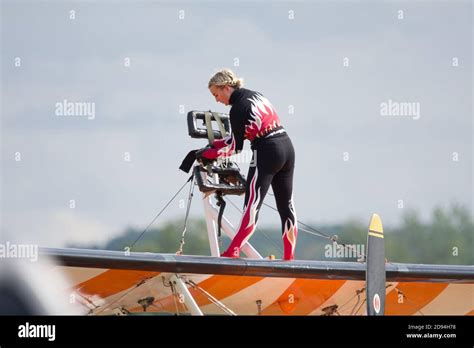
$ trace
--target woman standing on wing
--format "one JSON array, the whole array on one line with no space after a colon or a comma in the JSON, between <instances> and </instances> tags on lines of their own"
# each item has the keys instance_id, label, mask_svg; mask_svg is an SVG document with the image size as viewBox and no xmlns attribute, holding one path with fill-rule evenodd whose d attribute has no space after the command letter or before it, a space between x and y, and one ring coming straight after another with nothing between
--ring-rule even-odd
<instances>
[{"instance_id":1,"label":"woman standing on wing","mask_svg":"<svg viewBox=\"0 0 474 348\"><path fill-rule=\"evenodd\" d=\"M218 157L227 157L242 150L244 139L251 141L251 147L254 152L252 162L247 177L244 211L238 231L227 250L221 255L228 257L239 257L241 248L249 239L255 231L258 215L266 194L271 184L282 223L284 253L284 260L293 260L297 236L297 222L292 195L295 154L291 140L282 126L274 108L266 97L257 92L242 88L243 80L236 77L231 70L223 70L216 73L210 80L208 86L211 93L217 101L226 105L231 105L230 118L232 134L223 139L215 140L211 148L205 151L202 156L213 161Z\"/></svg>"}]
</instances>

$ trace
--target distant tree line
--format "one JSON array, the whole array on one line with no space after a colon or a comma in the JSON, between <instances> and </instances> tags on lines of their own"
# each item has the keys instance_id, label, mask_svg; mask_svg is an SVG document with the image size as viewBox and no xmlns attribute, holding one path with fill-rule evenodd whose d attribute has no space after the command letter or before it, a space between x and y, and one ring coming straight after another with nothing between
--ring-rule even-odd
<instances>
[{"instance_id":1,"label":"distant tree line","mask_svg":"<svg viewBox=\"0 0 474 348\"><path fill-rule=\"evenodd\" d=\"M472 217L468 209L459 205L452 205L445 209L438 207L433 210L430 221L424 223L416 211L410 209L405 213L399 226L384 226L386 255L388 261L410 263L451 264L474 264L474 250L473 246L474 226ZM300 225L296 255L298 259L345 261L354 261L359 254L364 252L367 236L368 222L349 220L341 224L315 227L310 225L310 228ZM143 251L163 253L174 253L179 249L183 227L183 219L176 219L165 223L160 227L151 228L132 246L142 231L134 228L127 228L118 236L101 245L69 245L75 247L80 247L111 250L120 250ZM210 255L205 219L189 219L183 249L184 254L197 255ZM258 227L250 242L263 256L274 255L280 259L282 255L281 226L275 227ZM304 229L314 232L311 228L330 237L336 236L339 244L347 244L345 251L359 251L351 255L343 252L335 253L340 250L327 238L308 233ZM222 236L222 248L226 247L230 241L227 237Z\"/></svg>"}]
</instances>

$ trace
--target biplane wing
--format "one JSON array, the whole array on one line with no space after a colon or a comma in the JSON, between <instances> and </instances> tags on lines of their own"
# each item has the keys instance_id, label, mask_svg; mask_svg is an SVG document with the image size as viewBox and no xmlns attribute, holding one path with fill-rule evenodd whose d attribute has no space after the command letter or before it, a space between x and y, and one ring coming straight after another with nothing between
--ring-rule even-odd
<instances>
[{"instance_id":1,"label":"biplane wing","mask_svg":"<svg viewBox=\"0 0 474 348\"><path fill-rule=\"evenodd\" d=\"M180 256L172 254L164 254L75 249L46 249L40 250L40 255L56 260L56 268L68 276L70 283L70 290L82 304L87 313L99 315L142 313L186 314L305 315L366 315L366 263L297 260L289 262L274 260L234 259L203 256ZM385 315L474 315L474 267L457 265L435 265L387 263L385 268L386 272Z\"/></svg>"}]
</instances>

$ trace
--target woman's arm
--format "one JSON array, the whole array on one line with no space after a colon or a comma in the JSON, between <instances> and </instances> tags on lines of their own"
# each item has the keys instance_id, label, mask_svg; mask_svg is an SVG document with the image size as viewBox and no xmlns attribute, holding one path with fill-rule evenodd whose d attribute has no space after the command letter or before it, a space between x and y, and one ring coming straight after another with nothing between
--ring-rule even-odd
<instances>
[{"instance_id":1,"label":"woman's arm","mask_svg":"<svg viewBox=\"0 0 474 348\"><path fill-rule=\"evenodd\" d=\"M206 150L202 153L202 157L210 160L214 160L220 157L226 157L231 156L235 149L235 143L233 133L224 138L220 139L214 140L210 148Z\"/></svg>"},{"instance_id":2,"label":"woman's arm","mask_svg":"<svg viewBox=\"0 0 474 348\"><path fill-rule=\"evenodd\" d=\"M215 140L214 141L211 148L206 151L201 155L207 159L214 160L219 157L227 157L231 156L234 152L239 153L243 148L244 137L245 131L245 115L242 111L237 108L237 111L233 106L230 112L230 117L232 132L231 134L224 138Z\"/></svg>"}]
</instances>

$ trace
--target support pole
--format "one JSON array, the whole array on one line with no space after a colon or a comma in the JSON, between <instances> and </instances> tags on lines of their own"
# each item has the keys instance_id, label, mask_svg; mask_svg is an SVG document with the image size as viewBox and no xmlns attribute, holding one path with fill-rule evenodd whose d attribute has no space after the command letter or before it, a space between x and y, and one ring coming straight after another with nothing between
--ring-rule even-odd
<instances>
[{"instance_id":1,"label":"support pole","mask_svg":"<svg viewBox=\"0 0 474 348\"><path fill-rule=\"evenodd\" d=\"M181 302L181 298L184 299L184 302L192 315L199 316L203 316L202 312L189 291L189 290L186 285L180 277L179 274L175 274L171 276L170 281L174 283L178 289L178 293L184 297L179 296Z\"/></svg>"}]
</instances>

